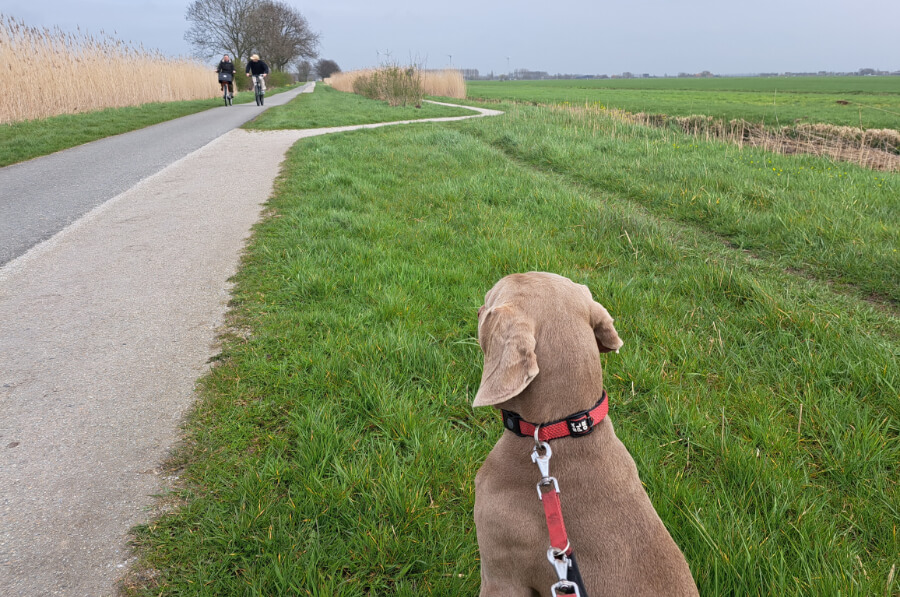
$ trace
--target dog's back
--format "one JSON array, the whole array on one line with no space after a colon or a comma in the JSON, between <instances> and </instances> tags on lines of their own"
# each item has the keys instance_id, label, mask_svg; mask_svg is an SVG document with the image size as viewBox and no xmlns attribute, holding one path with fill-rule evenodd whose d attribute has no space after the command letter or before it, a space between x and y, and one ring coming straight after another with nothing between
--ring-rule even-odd
<instances>
[{"instance_id":1,"label":"dog's back","mask_svg":"<svg viewBox=\"0 0 900 597\"><path fill-rule=\"evenodd\" d=\"M515 412L525 420L538 423L557 420L591 407L602 396L602 372L598 355L623 346L607 310L593 300L587 288L555 274L533 272L505 277L489 291L479 314L479 341L485 353L485 367L475 406L491 405ZM697 595L697 591L685 559L660 520L640 482L633 459L615 435L611 421L605 417L588 436L562 438L553 442L549 473L559 480L564 521L589 595ZM540 476L530 457L535 440L508 432L501 437L476 477L475 519L482 562L482 596L547 594L557 578L545 554L549 545L547 525L536 488Z\"/></svg>"}]
</instances>

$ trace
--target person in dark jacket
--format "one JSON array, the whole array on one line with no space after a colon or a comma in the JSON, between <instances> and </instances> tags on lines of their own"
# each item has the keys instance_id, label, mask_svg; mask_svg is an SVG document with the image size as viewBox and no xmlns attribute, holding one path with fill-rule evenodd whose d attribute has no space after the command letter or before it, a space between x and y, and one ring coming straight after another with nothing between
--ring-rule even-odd
<instances>
[{"instance_id":1,"label":"person in dark jacket","mask_svg":"<svg viewBox=\"0 0 900 597\"><path fill-rule=\"evenodd\" d=\"M265 76L269 74L270 70L267 64L260 59L259 55L253 54L245 69L246 76L250 77L252 73L254 85L257 77L259 77L260 84L263 92L265 92Z\"/></svg>"},{"instance_id":2,"label":"person in dark jacket","mask_svg":"<svg viewBox=\"0 0 900 597\"><path fill-rule=\"evenodd\" d=\"M220 89L224 90L224 86L227 85L229 96L233 98L234 88L234 83L235 65L231 60L229 55L224 55L217 68L217 72L219 75Z\"/></svg>"}]
</instances>

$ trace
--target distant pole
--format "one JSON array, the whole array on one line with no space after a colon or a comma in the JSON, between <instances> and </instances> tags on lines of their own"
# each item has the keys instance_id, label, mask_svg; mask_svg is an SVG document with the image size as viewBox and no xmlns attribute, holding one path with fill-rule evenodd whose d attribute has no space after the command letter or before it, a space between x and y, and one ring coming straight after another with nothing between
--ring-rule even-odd
<instances>
[{"instance_id":1,"label":"distant pole","mask_svg":"<svg viewBox=\"0 0 900 597\"><path fill-rule=\"evenodd\" d=\"M507 62L507 77L510 78L511 78L510 64L510 57L507 56L506 58Z\"/></svg>"},{"instance_id":2,"label":"distant pole","mask_svg":"<svg viewBox=\"0 0 900 597\"><path fill-rule=\"evenodd\" d=\"M452 69L452 54L448 54L449 61L449 65Z\"/></svg>"}]
</instances>

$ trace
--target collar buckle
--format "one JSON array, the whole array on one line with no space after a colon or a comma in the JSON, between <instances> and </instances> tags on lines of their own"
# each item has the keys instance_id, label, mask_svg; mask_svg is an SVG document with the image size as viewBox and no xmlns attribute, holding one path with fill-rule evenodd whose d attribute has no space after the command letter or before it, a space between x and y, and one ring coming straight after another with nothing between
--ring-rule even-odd
<instances>
[{"instance_id":1,"label":"collar buckle","mask_svg":"<svg viewBox=\"0 0 900 597\"><path fill-rule=\"evenodd\" d=\"M503 422L504 427L520 437L525 437L526 435L521 430L521 421L523 420L521 416L514 412L506 410L502 410Z\"/></svg>"}]
</instances>

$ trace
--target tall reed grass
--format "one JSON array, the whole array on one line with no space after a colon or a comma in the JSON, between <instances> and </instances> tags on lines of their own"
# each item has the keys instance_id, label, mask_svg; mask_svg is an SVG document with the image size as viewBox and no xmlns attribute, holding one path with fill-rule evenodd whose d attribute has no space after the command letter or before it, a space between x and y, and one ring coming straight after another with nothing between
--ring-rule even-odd
<instances>
[{"instance_id":1,"label":"tall reed grass","mask_svg":"<svg viewBox=\"0 0 900 597\"><path fill-rule=\"evenodd\" d=\"M418 86L419 100L425 95L459 98L466 98L466 85L462 74L457 69L427 70L416 67L383 66L377 69L365 69L338 73L326 79L325 83L340 91L351 92L391 102L390 96L393 92Z\"/></svg>"},{"instance_id":2,"label":"tall reed grass","mask_svg":"<svg viewBox=\"0 0 900 597\"><path fill-rule=\"evenodd\" d=\"M67 33L57 28L53 29L29 27L20 21L0 14L0 63L7 67L0 69L0 124L110 108L139 105L147 103L211 98L219 94L215 73L194 60L168 57L155 50L147 50L140 46L134 46L103 33L96 37L85 32Z\"/></svg>"},{"instance_id":3,"label":"tall reed grass","mask_svg":"<svg viewBox=\"0 0 900 597\"><path fill-rule=\"evenodd\" d=\"M784 155L801 153L823 156L877 170L896 172L900 171L900 132L892 129L865 129L847 126L802 123L774 128L741 119L726 120L704 115L682 116L671 116L663 114L633 113L597 104L574 105L566 103L561 105L552 105L551 109L570 113L587 120L595 119L594 128L600 128L600 118L612 117L626 122L673 130L707 140L718 139L729 141L743 147L759 147L771 152Z\"/></svg>"},{"instance_id":4,"label":"tall reed grass","mask_svg":"<svg viewBox=\"0 0 900 597\"><path fill-rule=\"evenodd\" d=\"M423 84L422 71L413 67L407 68L392 66L378 69L357 77L353 83L353 92L367 98L387 101L390 106L413 106L420 107L425 94Z\"/></svg>"},{"instance_id":5,"label":"tall reed grass","mask_svg":"<svg viewBox=\"0 0 900 597\"><path fill-rule=\"evenodd\" d=\"M432 70L424 71L424 75L423 84L428 95L465 99L467 92L465 80L461 72L455 69L444 69L442 70Z\"/></svg>"}]
</instances>

